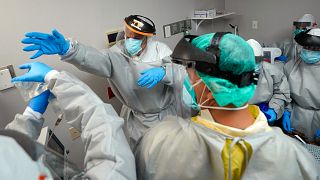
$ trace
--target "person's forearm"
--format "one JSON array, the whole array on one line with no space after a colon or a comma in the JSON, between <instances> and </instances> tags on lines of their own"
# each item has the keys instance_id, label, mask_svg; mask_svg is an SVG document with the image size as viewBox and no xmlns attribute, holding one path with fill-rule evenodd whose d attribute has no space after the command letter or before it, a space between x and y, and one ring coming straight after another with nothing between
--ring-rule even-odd
<instances>
[{"instance_id":1,"label":"person's forearm","mask_svg":"<svg viewBox=\"0 0 320 180\"><path fill-rule=\"evenodd\" d=\"M105 103L85 84L71 75L65 72L59 72L46 79L50 81L49 86L59 106L63 113L63 116L66 122L81 132L81 138L85 146L85 159L86 175L93 179L107 179L108 176L111 179L136 179L135 170L135 164L134 157L127 142L122 129L123 123L123 119L121 119L111 105Z\"/></svg>"},{"instance_id":2,"label":"person's forearm","mask_svg":"<svg viewBox=\"0 0 320 180\"><path fill-rule=\"evenodd\" d=\"M44 119L43 119L41 114L34 111L31 108L27 107L25 111L22 115L20 114L18 114L16 115L14 120L8 124L5 128L8 129L15 130L27 135L28 136L34 140L38 139L39 136L44 122Z\"/></svg>"},{"instance_id":3,"label":"person's forearm","mask_svg":"<svg viewBox=\"0 0 320 180\"><path fill-rule=\"evenodd\" d=\"M72 64L81 70L89 73L104 77L110 77L112 72L112 66L111 57L114 53L109 50L107 50L103 53L94 48L87 46L84 45L75 41L73 41L71 46L70 46L69 50L66 54L61 56L61 60Z\"/></svg>"}]
</instances>

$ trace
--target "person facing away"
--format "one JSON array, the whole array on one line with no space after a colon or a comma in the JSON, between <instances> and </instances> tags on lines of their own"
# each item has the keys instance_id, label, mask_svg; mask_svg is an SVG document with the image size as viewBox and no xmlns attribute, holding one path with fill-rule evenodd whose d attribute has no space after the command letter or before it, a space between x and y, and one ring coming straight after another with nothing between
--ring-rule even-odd
<instances>
[{"instance_id":1,"label":"person facing away","mask_svg":"<svg viewBox=\"0 0 320 180\"><path fill-rule=\"evenodd\" d=\"M51 171L41 160L37 154L36 146L32 146L38 138L44 122L43 113L45 113L49 100L49 96L54 109L63 114L63 120L72 127L76 128L81 134L81 140L85 146L84 171L84 177L91 179L112 179L116 180L121 179L136 179L135 164L134 156L129 146L122 129L123 121L118 115L110 104L106 104L85 84L67 72L58 72L45 64L38 62L23 64L20 68L29 70L26 74L14 78L12 82L39 82L48 84L48 90L33 98L23 114L17 114L14 120L7 125L4 133L0 132L0 158L1 160L0 179L40 179L40 176L45 176L45 179L53 179ZM4 137L2 134L15 135L10 137ZM18 144L24 145L28 143L25 147ZM11 137L18 137L13 139Z\"/></svg>"},{"instance_id":2,"label":"person facing away","mask_svg":"<svg viewBox=\"0 0 320 180\"><path fill-rule=\"evenodd\" d=\"M309 152L298 142L282 133L278 127L270 127L264 114L254 105L248 105L248 101L253 97L255 89L254 79L255 59L253 51L247 42L238 36L226 33L211 33L195 37L185 37L177 45L173 53L172 58L195 63L187 69L187 74L181 84L190 93L186 94L181 93L182 100L192 108L201 110L198 115L185 119L175 116L170 116L156 126L148 130L139 143L135 152L137 172L138 179L223 179L319 179L319 166Z\"/></svg>"},{"instance_id":3,"label":"person facing away","mask_svg":"<svg viewBox=\"0 0 320 180\"><path fill-rule=\"evenodd\" d=\"M106 77L114 93L123 105L120 115L125 120L124 131L131 147L133 148L136 142L144 133L148 128L153 126L160 122L165 116L176 113L174 106L172 74L174 67L171 63L168 57L172 52L169 47L160 42L152 40L156 32L155 25L149 18L139 15L130 15L124 19L124 30L123 39L110 49L105 49L101 51L73 40L66 40L57 30L53 30L51 34L34 32L26 33L26 38L22 40L22 43L31 45L24 48L25 51L38 51L30 58L33 59L45 54L60 54L62 62L67 62L73 64L79 69L99 76Z\"/></svg>"}]
</instances>

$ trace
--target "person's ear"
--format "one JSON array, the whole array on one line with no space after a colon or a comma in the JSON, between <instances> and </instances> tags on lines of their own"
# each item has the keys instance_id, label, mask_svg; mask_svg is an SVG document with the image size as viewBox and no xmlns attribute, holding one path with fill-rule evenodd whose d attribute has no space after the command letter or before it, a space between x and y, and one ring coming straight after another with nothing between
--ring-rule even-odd
<instances>
[{"instance_id":1,"label":"person's ear","mask_svg":"<svg viewBox=\"0 0 320 180\"><path fill-rule=\"evenodd\" d=\"M208 100L208 104L206 105L211 106L218 106L218 105L215 100L213 96L211 91L208 91L208 93L206 93L206 97Z\"/></svg>"},{"instance_id":2,"label":"person's ear","mask_svg":"<svg viewBox=\"0 0 320 180\"><path fill-rule=\"evenodd\" d=\"M148 39L149 38L145 36L142 41L141 48L144 49L147 45Z\"/></svg>"}]
</instances>

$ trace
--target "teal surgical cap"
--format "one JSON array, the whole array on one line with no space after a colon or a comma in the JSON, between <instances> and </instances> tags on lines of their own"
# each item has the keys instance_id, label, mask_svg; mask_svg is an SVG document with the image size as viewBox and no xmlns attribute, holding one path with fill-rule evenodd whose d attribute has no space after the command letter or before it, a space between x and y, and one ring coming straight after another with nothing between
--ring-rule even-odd
<instances>
[{"instance_id":1,"label":"teal surgical cap","mask_svg":"<svg viewBox=\"0 0 320 180\"><path fill-rule=\"evenodd\" d=\"M254 53L251 47L245 40L238 36L233 34L225 34L221 39L218 46L220 51L219 68L222 71L227 71L231 72L236 75L239 75L246 72L254 71L255 65L255 58ZM255 89L255 85L253 83L249 85L240 88L236 85L225 79L218 78L205 74L198 72L199 77L200 77L212 93L212 94L219 106L225 106L229 104L232 104L237 107L243 106L246 103L253 97ZM192 40L192 44L205 52L208 46L210 46L214 33L202 35Z\"/></svg>"}]
</instances>

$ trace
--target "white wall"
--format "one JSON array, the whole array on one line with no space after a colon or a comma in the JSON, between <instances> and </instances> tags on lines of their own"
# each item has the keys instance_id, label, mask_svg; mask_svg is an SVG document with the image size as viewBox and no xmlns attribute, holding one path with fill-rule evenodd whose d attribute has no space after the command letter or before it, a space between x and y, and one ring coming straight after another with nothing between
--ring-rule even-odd
<instances>
[{"instance_id":1,"label":"white wall","mask_svg":"<svg viewBox=\"0 0 320 180\"><path fill-rule=\"evenodd\" d=\"M163 38L162 25L185 19L195 9L215 7L219 9L224 9L224 1L216 0L142 0L131 1L119 0L114 1L106 0L33 0L7 0L1 2L0 11L0 22L1 26L0 41L0 66L9 64L13 64L17 74L20 75L24 72L17 69L19 64L33 61L27 58L33 54L22 52L23 45L20 42L24 36L25 32L33 31L50 32L52 28L56 28L67 37L72 37L83 43L90 45L96 48L101 49L105 47L104 36L104 31L115 29L123 26L123 18L130 14L142 14L154 20L157 26L158 40L163 41L173 48L177 41L180 39L181 35L177 35L167 39ZM68 64L60 62L58 56L43 56L37 61L42 61L59 70L66 70L74 74L84 81L105 101L113 105L118 112L121 105L115 98L111 101L107 101L105 91L107 83L104 78L94 76L80 71ZM0 95L0 117L1 115L0 127L2 128L13 119L15 114L23 112L26 105L20 96L17 90L13 88L2 92ZM63 124L54 131L70 151L70 159L81 165L83 158L82 145L79 140L72 142L67 131L68 126ZM197 32L202 33L214 30L224 30L224 24L220 22L211 23L206 21ZM52 125L56 117L49 107L46 117L46 124Z\"/></svg>"},{"instance_id":2,"label":"white wall","mask_svg":"<svg viewBox=\"0 0 320 180\"><path fill-rule=\"evenodd\" d=\"M247 39L252 38L256 39L261 42L269 43L282 40L287 38L291 38L293 30L293 26L292 25L293 21L299 19L303 14L310 13L314 15L320 22L320 13L319 9L320 5L320 0L270 0L266 1L260 0L225 0L225 5L226 9L234 11L240 15L236 16L231 22L239 25L240 35ZM251 29L252 24L251 23L252 20L258 20L258 30Z\"/></svg>"}]
</instances>

